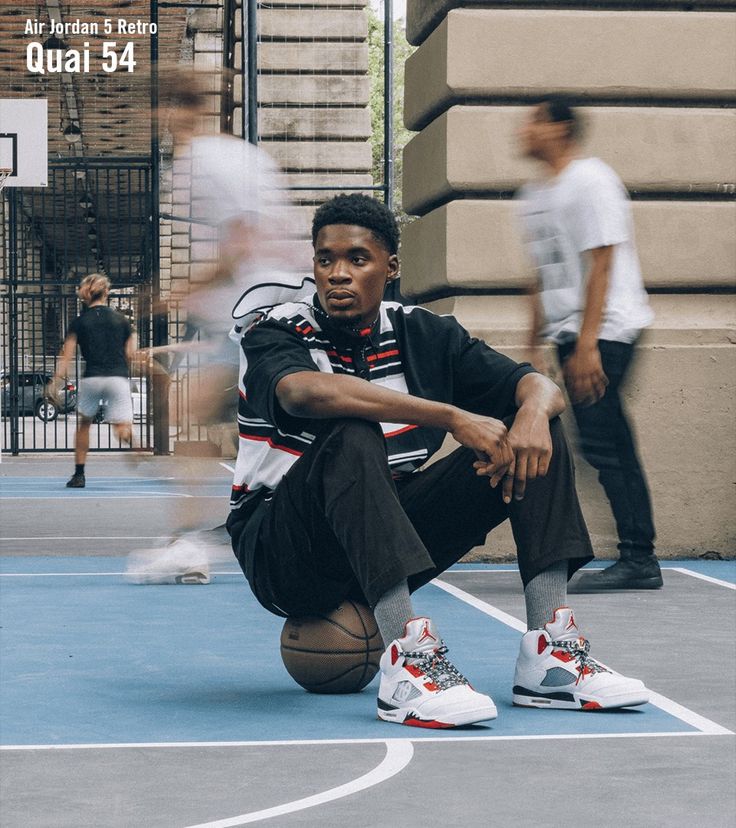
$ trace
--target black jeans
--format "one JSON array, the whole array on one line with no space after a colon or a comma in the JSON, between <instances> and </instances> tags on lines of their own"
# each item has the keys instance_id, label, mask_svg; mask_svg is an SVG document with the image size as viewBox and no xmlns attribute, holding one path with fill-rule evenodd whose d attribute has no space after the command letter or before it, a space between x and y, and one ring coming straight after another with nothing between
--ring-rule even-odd
<instances>
[{"instance_id":1,"label":"black jeans","mask_svg":"<svg viewBox=\"0 0 736 828\"><path fill-rule=\"evenodd\" d=\"M648 555L653 551L655 535L650 495L645 475L636 448L635 439L620 398L620 389L634 354L634 345L601 339L598 344L604 371L609 381L605 394L597 403L589 406L573 405L573 412L579 429L581 450L585 458L598 472L599 480L611 505L619 539L619 550L623 558ZM558 346L559 362L564 363L576 346L574 341Z\"/></svg>"},{"instance_id":2,"label":"black jeans","mask_svg":"<svg viewBox=\"0 0 736 828\"><path fill-rule=\"evenodd\" d=\"M261 503L248 521L241 521L235 511L228 522L235 552L257 599L272 613L297 616L329 611L350 596L374 606L385 591L405 578L412 592L451 566L473 547L483 543L488 532L509 517L511 521L523 584L558 560L569 560L569 575L592 559L592 549L575 490L573 463L559 419L551 422L553 456L547 476L528 483L524 500L505 505L499 487L491 489L488 478L475 475L473 451L462 447L425 469L395 482L389 472L383 435L377 425L356 418L327 421L319 436L283 478L270 502Z\"/></svg>"}]
</instances>

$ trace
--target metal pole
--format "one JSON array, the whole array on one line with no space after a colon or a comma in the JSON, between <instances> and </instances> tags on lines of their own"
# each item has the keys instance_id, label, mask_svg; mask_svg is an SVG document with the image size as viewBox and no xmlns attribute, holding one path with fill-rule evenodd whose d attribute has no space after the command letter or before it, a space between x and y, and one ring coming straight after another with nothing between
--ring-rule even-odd
<instances>
[{"instance_id":1,"label":"metal pole","mask_svg":"<svg viewBox=\"0 0 736 828\"><path fill-rule=\"evenodd\" d=\"M240 109L241 115L241 128L240 135L244 140L248 132L248 123L247 94L248 70L247 31L248 31L246 10L245 5L246 0L241 0L240 54L241 62L240 73L241 71L241 105Z\"/></svg>"},{"instance_id":2,"label":"metal pole","mask_svg":"<svg viewBox=\"0 0 736 828\"><path fill-rule=\"evenodd\" d=\"M385 202L389 208L393 209L394 162L393 153L393 130L394 125L393 112L394 106L393 83L393 5L392 0L384 0L384 174Z\"/></svg>"},{"instance_id":3,"label":"metal pole","mask_svg":"<svg viewBox=\"0 0 736 828\"><path fill-rule=\"evenodd\" d=\"M150 217L151 267L153 346L168 345L168 323L166 307L161 298L160 263L160 198L159 189L160 167L159 137L158 38L158 0L151 0L150 9L151 23L156 25L150 41L151 81L150 103L151 107L151 178L149 190L151 194ZM169 419L168 378L157 372L151 376L153 404L153 446L154 454L163 455L169 454Z\"/></svg>"},{"instance_id":4,"label":"metal pole","mask_svg":"<svg viewBox=\"0 0 736 828\"><path fill-rule=\"evenodd\" d=\"M9 362L9 377L11 394L9 415L10 431L10 446L11 454L15 456L19 455L19 416L18 359L17 292L18 270L17 243L17 206L15 189L9 188L7 192L9 208L8 230L9 236Z\"/></svg>"},{"instance_id":5,"label":"metal pole","mask_svg":"<svg viewBox=\"0 0 736 828\"><path fill-rule=\"evenodd\" d=\"M257 61L257 0L243 0L247 5L247 72L248 90L247 94L248 116L248 141L254 145L258 145L258 92Z\"/></svg>"}]
</instances>

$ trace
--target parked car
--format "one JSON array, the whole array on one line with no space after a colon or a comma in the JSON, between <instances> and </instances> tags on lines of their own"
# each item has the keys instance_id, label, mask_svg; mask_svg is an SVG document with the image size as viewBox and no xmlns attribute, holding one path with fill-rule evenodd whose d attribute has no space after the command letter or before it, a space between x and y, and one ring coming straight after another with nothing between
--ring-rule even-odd
<instances>
[{"instance_id":1,"label":"parked car","mask_svg":"<svg viewBox=\"0 0 736 828\"><path fill-rule=\"evenodd\" d=\"M18 371L18 410L20 416L34 415L44 421L53 421L61 414L66 414L75 410L77 401L77 388L75 382L67 381L59 396L59 406L45 396L46 385L51 381L52 376L43 372L27 371ZM3 415L8 415L11 410L11 389L9 372L5 371L0 376L1 391L0 396L0 404Z\"/></svg>"}]
</instances>

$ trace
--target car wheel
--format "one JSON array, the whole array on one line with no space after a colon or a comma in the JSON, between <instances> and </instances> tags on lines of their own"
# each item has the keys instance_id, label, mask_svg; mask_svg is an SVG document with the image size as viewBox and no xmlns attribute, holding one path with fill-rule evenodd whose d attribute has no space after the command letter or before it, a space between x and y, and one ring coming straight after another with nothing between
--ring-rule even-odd
<instances>
[{"instance_id":1,"label":"car wheel","mask_svg":"<svg viewBox=\"0 0 736 828\"><path fill-rule=\"evenodd\" d=\"M42 421L47 422L55 420L58 415L58 408L51 400L42 398L37 401L34 410L35 415Z\"/></svg>"}]
</instances>

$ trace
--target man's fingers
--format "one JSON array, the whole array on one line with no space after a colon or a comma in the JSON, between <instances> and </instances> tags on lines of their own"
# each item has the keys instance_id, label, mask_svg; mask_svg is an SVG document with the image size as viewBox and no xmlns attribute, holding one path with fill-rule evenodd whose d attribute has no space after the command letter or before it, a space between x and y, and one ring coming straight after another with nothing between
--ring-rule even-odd
<instances>
[{"instance_id":1,"label":"man's fingers","mask_svg":"<svg viewBox=\"0 0 736 828\"><path fill-rule=\"evenodd\" d=\"M541 455L534 453L529 456L527 463L527 469L526 478L528 482L535 479L539 476L539 466Z\"/></svg>"},{"instance_id":2,"label":"man's fingers","mask_svg":"<svg viewBox=\"0 0 736 828\"><path fill-rule=\"evenodd\" d=\"M552 452L551 450L540 456L537 469L537 477L543 477L547 474L551 460L552 456Z\"/></svg>"},{"instance_id":3,"label":"man's fingers","mask_svg":"<svg viewBox=\"0 0 736 828\"><path fill-rule=\"evenodd\" d=\"M601 372L593 377L591 384L593 392L595 393L596 401L602 398L605 394L608 383L606 375Z\"/></svg>"},{"instance_id":4,"label":"man's fingers","mask_svg":"<svg viewBox=\"0 0 736 828\"><path fill-rule=\"evenodd\" d=\"M502 496L504 503L508 504L511 502L514 483L514 476L507 473L503 478L502 491Z\"/></svg>"},{"instance_id":5,"label":"man's fingers","mask_svg":"<svg viewBox=\"0 0 736 828\"><path fill-rule=\"evenodd\" d=\"M513 489L514 497L517 501L523 499L525 491L528 471L528 456L526 452L522 452L516 459L516 463L513 481Z\"/></svg>"}]
</instances>

